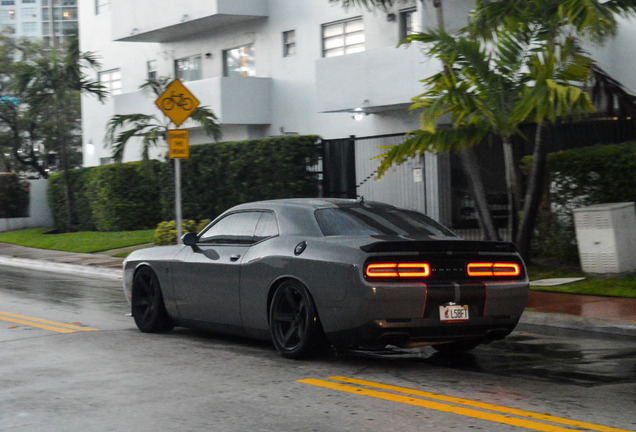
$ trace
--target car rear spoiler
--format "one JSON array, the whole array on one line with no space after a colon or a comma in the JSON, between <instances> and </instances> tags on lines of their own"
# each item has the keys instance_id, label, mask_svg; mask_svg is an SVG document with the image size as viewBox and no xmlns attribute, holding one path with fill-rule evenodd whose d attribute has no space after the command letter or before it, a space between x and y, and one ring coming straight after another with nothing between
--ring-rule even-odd
<instances>
[{"instance_id":1,"label":"car rear spoiler","mask_svg":"<svg viewBox=\"0 0 636 432\"><path fill-rule=\"evenodd\" d=\"M515 245L509 242L491 241L440 240L435 240L433 241L378 241L360 247L364 252L371 253L404 252L485 252L487 253L500 252L512 253L517 252Z\"/></svg>"}]
</instances>

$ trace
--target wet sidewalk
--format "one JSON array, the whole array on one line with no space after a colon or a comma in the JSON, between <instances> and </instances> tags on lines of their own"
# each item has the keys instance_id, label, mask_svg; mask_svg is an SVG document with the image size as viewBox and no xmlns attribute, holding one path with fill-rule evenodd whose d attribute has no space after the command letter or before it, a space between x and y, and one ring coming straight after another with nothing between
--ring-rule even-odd
<instances>
[{"instance_id":1,"label":"wet sidewalk","mask_svg":"<svg viewBox=\"0 0 636 432\"><path fill-rule=\"evenodd\" d=\"M104 254L75 253L25 247L0 242L0 265L34 269L47 271L76 274L90 275L112 279L121 279L123 259Z\"/></svg>"},{"instance_id":2,"label":"wet sidewalk","mask_svg":"<svg viewBox=\"0 0 636 432\"><path fill-rule=\"evenodd\" d=\"M636 299L631 299L589 296L531 291L526 311L521 320L520 325L566 328L583 331L605 331L616 334L628 334L636 337ZM123 259L111 256L106 253L87 254L38 249L0 243L0 265L67 273L121 280Z\"/></svg>"},{"instance_id":3,"label":"wet sidewalk","mask_svg":"<svg viewBox=\"0 0 636 432\"><path fill-rule=\"evenodd\" d=\"M623 321L636 324L636 299L603 297L578 295L531 291L528 302L527 308L533 311L565 314L578 316L595 319L599 319L613 321Z\"/></svg>"}]
</instances>

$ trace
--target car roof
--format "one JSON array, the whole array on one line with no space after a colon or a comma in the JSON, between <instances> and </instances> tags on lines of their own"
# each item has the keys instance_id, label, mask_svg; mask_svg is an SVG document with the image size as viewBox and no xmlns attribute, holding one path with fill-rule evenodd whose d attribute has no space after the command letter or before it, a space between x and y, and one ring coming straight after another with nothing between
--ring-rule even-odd
<instances>
[{"instance_id":1,"label":"car roof","mask_svg":"<svg viewBox=\"0 0 636 432\"><path fill-rule=\"evenodd\" d=\"M359 200L331 198L292 198L288 199L267 200L240 204L226 211L221 217L229 213L253 210L264 210L276 212L279 222L279 227L281 231L281 235L295 235L317 237L324 237L313 214L317 209L345 207L374 206L394 207L389 205L377 202L366 202Z\"/></svg>"},{"instance_id":2,"label":"car roof","mask_svg":"<svg viewBox=\"0 0 636 432\"><path fill-rule=\"evenodd\" d=\"M390 205L378 202L365 202L362 200L335 198L291 198L287 199L265 200L241 204L229 209L233 211L239 210L256 209L280 209L292 207L298 207L308 209L335 208L345 206L359 206L363 205L378 206L393 207Z\"/></svg>"}]
</instances>

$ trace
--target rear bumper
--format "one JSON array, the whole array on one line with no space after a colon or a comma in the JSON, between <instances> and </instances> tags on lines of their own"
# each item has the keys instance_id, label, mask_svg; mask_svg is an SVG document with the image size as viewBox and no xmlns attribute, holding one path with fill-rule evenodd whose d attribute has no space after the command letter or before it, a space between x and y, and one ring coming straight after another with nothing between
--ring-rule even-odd
<instances>
[{"instance_id":1,"label":"rear bumper","mask_svg":"<svg viewBox=\"0 0 636 432\"><path fill-rule=\"evenodd\" d=\"M367 285L363 290L367 293L355 301L342 306L331 318L342 318L322 323L326 336L333 345L346 346L382 347L387 345L406 346L416 344L432 344L446 342L468 340L478 340L486 342L502 338L512 332L520 318L527 302L528 280L503 283L465 284L455 286L447 284L392 285ZM454 303L468 306L470 317L467 321L446 322L440 320L439 306Z\"/></svg>"},{"instance_id":2,"label":"rear bumper","mask_svg":"<svg viewBox=\"0 0 636 432\"><path fill-rule=\"evenodd\" d=\"M480 340L484 343L503 338L512 332L519 320L519 316L512 317L485 317L471 318L470 322L462 323L442 323L438 320L430 319L375 320L353 329L330 333L326 335L332 345L343 347L381 347L392 345L403 347L418 344L433 344L453 341Z\"/></svg>"}]
</instances>

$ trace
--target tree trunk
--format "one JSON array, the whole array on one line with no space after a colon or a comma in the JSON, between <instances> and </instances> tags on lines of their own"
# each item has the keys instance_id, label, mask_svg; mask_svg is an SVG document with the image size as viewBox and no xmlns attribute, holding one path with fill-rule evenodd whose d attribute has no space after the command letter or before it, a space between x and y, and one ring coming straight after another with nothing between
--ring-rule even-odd
<instances>
[{"instance_id":1,"label":"tree trunk","mask_svg":"<svg viewBox=\"0 0 636 432\"><path fill-rule=\"evenodd\" d=\"M523 212L523 218L516 242L518 250L526 262L530 262L530 244L532 236L532 232L534 228L543 193L546 159L546 152L545 145L542 134L544 125L538 124L535 135L535 142L533 152L533 162L529 178L524 201Z\"/></svg>"},{"instance_id":2,"label":"tree trunk","mask_svg":"<svg viewBox=\"0 0 636 432\"><path fill-rule=\"evenodd\" d=\"M66 232L72 232L72 212L73 211L71 186L69 157L66 139L66 119L61 101L64 99L58 95L56 103L56 107L58 124L58 137L59 141L58 143L60 155L60 161L62 165L65 197L66 221Z\"/></svg>"},{"instance_id":3,"label":"tree trunk","mask_svg":"<svg viewBox=\"0 0 636 432\"><path fill-rule=\"evenodd\" d=\"M518 223L518 218L517 213L520 206L519 203L518 184L513 150L511 141L509 137L503 137L503 143L504 161L507 198L509 210L508 213L508 226L511 241L515 241L517 233Z\"/></svg>"},{"instance_id":4,"label":"tree trunk","mask_svg":"<svg viewBox=\"0 0 636 432\"><path fill-rule=\"evenodd\" d=\"M471 194L475 203L476 210L477 210L481 228L486 239L489 240L499 240L499 236L493 222L492 215L488 206L486 195L476 156L472 148L468 148L459 152L459 156L465 173L469 181L469 185Z\"/></svg>"}]
</instances>

